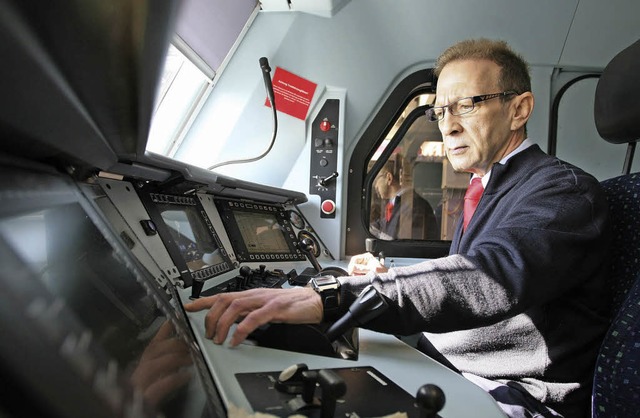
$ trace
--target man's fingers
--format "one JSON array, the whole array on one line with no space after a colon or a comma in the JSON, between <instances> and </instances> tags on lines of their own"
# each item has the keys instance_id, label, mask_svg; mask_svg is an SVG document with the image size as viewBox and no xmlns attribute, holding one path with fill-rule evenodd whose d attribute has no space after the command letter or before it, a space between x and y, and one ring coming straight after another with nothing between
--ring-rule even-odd
<instances>
[{"instance_id":1,"label":"man's fingers","mask_svg":"<svg viewBox=\"0 0 640 418\"><path fill-rule=\"evenodd\" d=\"M245 312L244 318L238 323L230 342L231 346L236 346L246 339L256 329L268 323L294 323L298 324L309 323L319 323L322 319L322 304L320 296L310 288L299 288L293 289L268 291L263 294L256 294L255 298L243 300L243 304L239 303L237 309Z\"/></svg>"},{"instance_id":2,"label":"man's fingers","mask_svg":"<svg viewBox=\"0 0 640 418\"><path fill-rule=\"evenodd\" d=\"M348 274L363 274L368 271L367 266L373 257L373 255L369 253L365 253L356 255L351 258L348 267Z\"/></svg>"},{"instance_id":3,"label":"man's fingers","mask_svg":"<svg viewBox=\"0 0 640 418\"><path fill-rule=\"evenodd\" d=\"M350 274L355 275L362 275L366 274L372 270L371 266L368 264L354 264L352 267Z\"/></svg>"},{"instance_id":4,"label":"man's fingers","mask_svg":"<svg viewBox=\"0 0 640 418\"><path fill-rule=\"evenodd\" d=\"M170 321L165 321L160 327L157 332L156 335L152 338L152 342L156 342L168 339L169 338L174 334L174 328Z\"/></svg>"},{"instance_id":5,"label":"man's fingers","mask_svg":"<svg viewBox=\"0 0 640 418\"><path fill-rule=\"evenodd\" d=\"M359 275L364 275L368 273L369 271L366 267L360 266L359 266L354 269L354 274Z\"/></svg>"},{"instance_id":6,"label":"man's fingers","mask_svg":"<svg viewBox=\"0 0 640 418\"><path fill-rule=\"evenodd\" d=\"M234 323L239 322L230 343L233 347L245 340L249 334L259 327L270 322L313 323L319 323L322 318L322 304L319 295L310 288L276 289L267 289L261 288L239 292L223 293L188 304L186 308L191 311L209 309L204 318L205 332L205 337L220 345L226 340L230 330Z\"/></svg>"},{"instance_id":7,"label":"man's fingers","mask_svg":"<svg viewBox=\"0 0 640 418\"><path fill-rule=\"evenodd\" d=\"M185 310L191 312L195 312L210 308L215 302L216 296L212 296L210 297L206 297L200 298L185 304L184 305Z\"/></svg>"},{"instance_id":8,"label":"man's fingers","mask_svg":"<svg viewBox=\"0 0 640 418\"><path fill-rule=\"evenodd\" d=\"M366 274L370 272L382 273L388 271L388 269L380 263L381 262L370 253L364 253L364 254L353 256L350 261L348 268L348 273L351 275L362 275Z\"/></svg>"},{"instance_id":9,"label":"man's fingers","mask_svg":"<svg viewBox=\"0 0 640 418\"><path fill-rule=\"evenodd\" d=\"M209 306L209 310L205 317L205 337L211 339L215 338L214 342L221 343L226 337L226 333L224 330L220 330L220 319L231 304L231 294L222 294L212 301L215 302ZM218 335L220 333L225 334L221 336ZM222 336L222 341L219 340Z\"/></svg>"},{"instance_id":10,"label":"man's fingers","mask_svg":"<svg viewBox=\"0 0 640 418\"><path fill-rule=\"evenodd\" d=\"M243 318L243 320L239 322L230 341L230 346L236 346L245 340L250 334L261 326L271 322L271 320L267 315L266 316L261 308L253 311Z\"/></svg>"},{"instance_id":11,"label":"man's fingers","mask_svg":"<svg viewBox=\"0 0 640 418\"><path fill-rule=\"evenodd\" d=\"M234 299L222 314L218 321L216 332L216 340L213 341L219 343L224 341L230 328L234 323L238 322L231 341L231 346L236 346L247 338L249 334L261 326L270 322L278 315L283 314L277 309L269 308L269 304L273 302L276 298L275 292L271 292L272 297L268 297L258 289L255 293L251 291L245 292L245 297Z\"/></svg>"},{"instance_id":12,"label":"man's fingers","mask_svg":"<svg viewBox=\"0 0 640 418\"><path fill-rule=\"evenodd\" d=\"M206 334L208 338L213 338L214 343L219 344L224 342L232 325L241 318L245 317L265 305L265 301L259 292L246 291L241 293L233 293L222 295L211 308L205 319L205 324ZM247 330L245 337L256 328L267 322L263 322L250 329ZM263 315L268 323L269 318L267 315ZM252 321L248 321L245 326L250 325Z\"/></svg>"}]
</instances>

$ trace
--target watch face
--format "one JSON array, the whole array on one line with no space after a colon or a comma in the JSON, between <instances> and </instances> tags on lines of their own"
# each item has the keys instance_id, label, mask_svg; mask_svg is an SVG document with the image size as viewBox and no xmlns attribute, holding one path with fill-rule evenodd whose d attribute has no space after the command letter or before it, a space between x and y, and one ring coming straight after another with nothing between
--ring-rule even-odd
<instances>
[{"instance_id":1,"label":"watch face","mask_svg":"<svg viewBox=\"0 0 640 418\"><path fill-rule=\"evenodd\" d=\"M320 276L322 277L317 277L313 279L316 285L319 286L323 286L336 284L338 282L336 278L331 276Z\"/></svg>"}]
</instances>

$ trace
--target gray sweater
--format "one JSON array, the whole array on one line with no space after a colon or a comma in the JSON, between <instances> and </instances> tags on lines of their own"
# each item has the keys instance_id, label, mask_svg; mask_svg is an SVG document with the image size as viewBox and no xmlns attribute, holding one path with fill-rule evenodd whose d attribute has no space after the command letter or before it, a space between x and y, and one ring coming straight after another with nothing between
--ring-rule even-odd
<instances>
[{"instance_id":1,"label":"gray sweater","mask_svg":"<svg viewBox=\"0 0 640 418\"><path fill-rule=\"evenodd\" d=\"M384 274L342 278L342 295L347 304L367 284L372 283L389 301L391 309L365 326L370 329L400 335L423 332L438 350L461 371L504 383L520 385L540 401L568 417L587 416L595 358L608 323L609 300L604 267L610 240L606 199L596 180L579 169L542 152L538 146L532 146L511 158L507 163L494 165L489 182L467 231L463 235L459 224L448 256L406 267L395 268Z\"/></svg>"}]
</instances>

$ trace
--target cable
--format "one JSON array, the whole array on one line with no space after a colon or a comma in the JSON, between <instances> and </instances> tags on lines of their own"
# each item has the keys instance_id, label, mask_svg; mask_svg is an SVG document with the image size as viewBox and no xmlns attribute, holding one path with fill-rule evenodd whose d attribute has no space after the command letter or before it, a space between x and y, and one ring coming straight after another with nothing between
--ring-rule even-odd
<instances>
[{"instance_id":1,"label":"cable","mask_svg":"<svg viewBox=\"0 0 640 418\"><path fill-rule=\"evenodd\" d=\"M263 153L256 157L245 159L232 160L215 164L209 167L208 170L212 170L219 167L232 164L248 163L260 160L270 152L274 145L277 134L278 125L277 116L277 112L275 102L274 92L270 75L271 70L266 57L263 57L259 60L263 75L265 87L271 105L273 118L273 128L271 141L267 149Z\"/></svg>"}]
</instances>

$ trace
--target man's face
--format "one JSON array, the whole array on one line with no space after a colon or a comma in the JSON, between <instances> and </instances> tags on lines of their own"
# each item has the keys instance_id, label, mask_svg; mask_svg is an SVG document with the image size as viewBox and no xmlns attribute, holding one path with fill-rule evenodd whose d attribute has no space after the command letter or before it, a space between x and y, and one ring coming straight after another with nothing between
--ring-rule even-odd
<instances>
[{"instance_id":1,"label":"man's face","mask_svg":"<svg viewBox=\"0 0 640 418\"><path fill-rule=\"evenodd\" d=\"M391 195L390 188L388 178L391 175L387 172L383 172L377 176L374 182L374 188L376 192L381 199L387 199L391 198L390 193Z\"/></svg>"},{"instance_id":2,"label":"man's face","mask_svg":"<svg viewBox=\"0 0 640 418\"><path fill-rule=\"evenodd\" d=\"M508 100L505 104L501 99L492 99L476 104L470 113L454 116L446 109L444 118L438 122L448 158L456 171L471 172L482 176L491 169L492 164L500 160L509 150L509 144L513 134ZM449 63L442 69L437 85L436 106L447 105L461 98L465 97L502 92L498 85L500 68L497 64L486 60L462 60Z\"/></svg>"}]
</instances>

